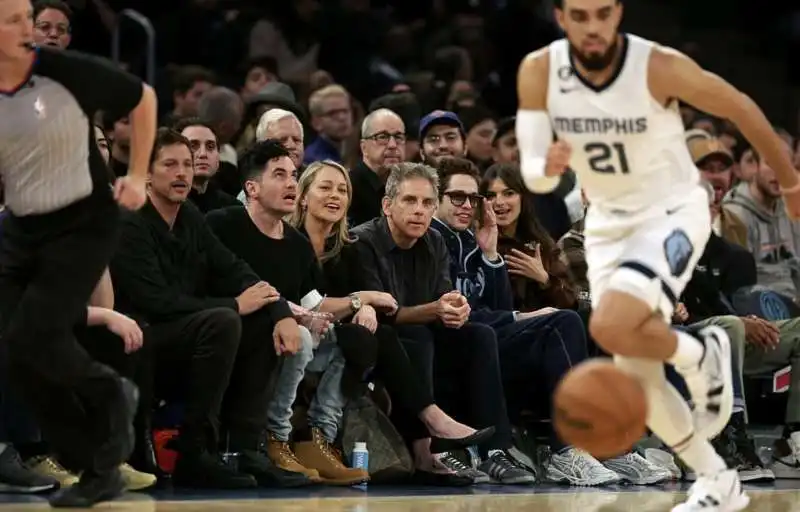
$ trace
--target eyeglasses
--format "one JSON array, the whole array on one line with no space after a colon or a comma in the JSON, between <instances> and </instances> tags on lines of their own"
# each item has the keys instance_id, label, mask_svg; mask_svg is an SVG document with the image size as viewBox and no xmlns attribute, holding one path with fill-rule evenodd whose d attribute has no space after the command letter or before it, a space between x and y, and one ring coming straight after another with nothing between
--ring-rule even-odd
<instances>
[{"instance_id":1,"label":"eyeglasses","mask_svg":"<svg viewBox=\"0 0 800 512\"><path fill-rule=\"evenodd\" d=\"M470 194L460 191L450 191L443 194L449 198L451 203L455 206L459 207L464 205L468 199L470 206L474 209L479 207L482 203L484 197L479 194Z\"/></svg>"},{"instance_id":2,"label":"eyeglasses","mask_svg":"<svg viewBox=\"0 0 800 512\"><path fill-rule=\"evenodd\" d=\"M368 136L363 137L364 140L373 140L378 144L383 146L388 144L391 139L394 139L397 144L404 144L406 141L406 134L399 132L390 133L384 131Z\"/></svg>"}]
</instances>

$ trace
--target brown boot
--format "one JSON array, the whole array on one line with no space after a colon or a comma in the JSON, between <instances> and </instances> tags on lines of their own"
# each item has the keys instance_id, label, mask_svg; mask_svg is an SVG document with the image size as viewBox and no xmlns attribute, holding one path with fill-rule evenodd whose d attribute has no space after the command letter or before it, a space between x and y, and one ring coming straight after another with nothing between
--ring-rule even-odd
<instances>
[{"instance_id":1,"label":"brown boot","mask_svg":"<svg viewBox=\"0 0 800 512\"><path fill-rule=\"evenodd\" d=\"M271 461L279 468L287 471L304 474L311 480L315 482L320 482L321 478L317 470L306 467L300 463L297 457L287 442L277 440L271 432L268 437L267 448L267 454Z\"/></svg>"},{"instance_id":2,"label":"brown boot","mask_svg":"<svg viewBox=\"0 0 800 512\"><path fill-rule=\"evenodd\" d=\"M366 470L358 468L349 468L343 464L341 455L325 438L320 430L316 428L311 428L312 441L295 443L295 451L298 461L306 467L316 469L324 482L336 485L353 485L369 481L369 474Z\"/></svg>"}]
</instances>

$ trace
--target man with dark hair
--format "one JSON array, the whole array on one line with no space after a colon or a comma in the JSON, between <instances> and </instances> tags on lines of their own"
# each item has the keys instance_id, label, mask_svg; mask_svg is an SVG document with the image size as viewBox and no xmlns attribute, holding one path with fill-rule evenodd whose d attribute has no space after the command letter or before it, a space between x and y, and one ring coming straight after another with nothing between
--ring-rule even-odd
<instances>
[{"instance_id":1,"label":"man with dark hair","mask_svg":"<svg viewBox=\"0 0 800 512\"><path fill-rule=\"evenodd\" d=\"M217 137L220 150L220 168L214 179L223 191L233 196L237 195L240 190L240 179L237 169L237 151L232 145L233 139L240 130L243 117L244 105L240 97L233 90L223 87L214 87L203 96L198 105L197 115L212 127Z\"/></svg>"},{"instance_id":2,"label":"man with dark hair","mask_svg":"<svg viewBox=\"0 0 800 512\"><path fill-rule=\"evenodd\" d=\"M174 130L187 138L190 143L194 160L194 177L189 198L203 214L209 211L239 204L236 198L222 191L212 179L219 169L220 161L220 150L216 133L210 124L197 117L182 118L173 126Z\"/></svg>"},{"instance_id":3,"label":"man with dark hair","mask_svg":"<svg viewBox=\"0 0 800 512\"><path fill-rule=\"evenodd\" d=\"M241 67L241 77L240 82L242 85L240 92L242 98L246 103L251 96L255 95L265 87L268 83L279 81L279 69L276 61L273 57L265 56L247 59Z\"/></svg>"},{"instance_id":4,"label":"man with dark hair","mask_svg":"<svg viewBox=\"0 0 800 512\"><path fill-rule=\"evenodd\" d=\"M34 5L34 40L38 45L66 49L69 45L71 41L71 35L73 14L72 10L67 3L62 0L39 0Z\"/></svg>"},{"instance_id":5,"label":"man with dark hair","mask_svg":"<svg viewBox=\"0 0 800 512\"><path fill-rule=\"evenodd\" d=\"M198 115L198 106L201 98L206 93L216 84L216 77L212 71L199 66L188 65L179 67L174 72L172 78L172 93L173 109L161 123L166 126L170 126L182 118Z\"/></svg>"},{"instance_id":6,"label":"man with dark hair","mask_svg":"<svg viewBox=\"0 0 800 512\"><path fill-rule=\"evenodd\" d=\"M419 125L419 138L421 142L420 153L423 162L435 166L442 158L451 157L463 157L467 154L466 141L466 131L458 115L450 111L436 110L423 117Z\"/></svg>"},{"instance_id":7,"label":"man with dark hair","mask_svg":"<svg viewBox=\"0 0 800 512\"><path fill-rule=\"evenodd\" d=\"M248 266L221 244L208 227L202 214L187 198L190 193L194 170L190 141L177 132L162 128L158 133L149 172L150 184L147 203L142 211L125 217L120 247L111 265L112 278L118 293L118 310L146 324L145 337L159 367L168 371L158 373L168 383L158 391L169 396L179 390L185 390L186 405L179 443L179 455L173 479L177 485L204 488L243 488L255 486L302 485L309 480L278 470L260 450L271 373L277 362L276 354L297 352L301 333L287 304L273 287L259 279ZM231 451L240 453L238 470L231 469L218 456L219 430L223 399L225 403L223 422Z\"/></svg>"}]
</instances>

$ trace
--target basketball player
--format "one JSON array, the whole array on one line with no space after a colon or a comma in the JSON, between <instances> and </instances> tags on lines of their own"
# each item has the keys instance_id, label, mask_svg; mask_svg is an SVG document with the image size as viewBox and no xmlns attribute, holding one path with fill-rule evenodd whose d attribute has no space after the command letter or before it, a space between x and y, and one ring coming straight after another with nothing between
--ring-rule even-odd
<instances>
[{"instance_id":1,"label":"basketball player","mask_svg":"<svg viewBox=\"0 0 800 512\"><path fill-rule=\"evenodd\" d=\"M791 217L800 217L800 183L779 139L757 106L749 98L676 51L618 31L623 9L622 0L556 0L556 17L567 37L527 56L520 65L518 78L519 108L516 126L523 178L534 192L552 191L567 166L575 170L591 204L585 223L587 259L593 306L590 328L595 339L626 370L641 378L649 399L648 427L670 446L699 476L686 503L675 507L675 511L731 512L744 509L750 500L742 491L736 471L729 470L707 441L723 429L731 414L733 400L729 341L722 330L714 327L690 334L670 330L669 318L709 237L707 198L686 147L678 99L710 114L732 120L775 170ZM694 407L693 413L665 378L663 362L672 363L687 381Z\"/></svg>"},{"instance_id":2,"label":"basketball player","mask_svg":"<svg viewBox=\"0 0 800 512\"><path fill-rule=\"evenodd\" d=\"M65 467L82 476L77 484L52 496L51 506L85 507L114 497L124 489L118 466L128 458L133 447L132 420L136 405L136 388L108 368L92 360L72 336L73 326L86 323L86 305L116 246L119 206L137 210L144 204L146 175L156 127L156 100L152 89L109 62L83 54L33 46L32 9L29 0L0 0L0 168L9 215L3 220L3 239L0 245L0 320L2 328L2 348L7 354L9 383L23 394L34 413L45 437ZM131 156L128 176L118 179L112 192L109 174L94 139L92 120L98 109L118 117L131 113Z\"/></svg>"}]
</instances>

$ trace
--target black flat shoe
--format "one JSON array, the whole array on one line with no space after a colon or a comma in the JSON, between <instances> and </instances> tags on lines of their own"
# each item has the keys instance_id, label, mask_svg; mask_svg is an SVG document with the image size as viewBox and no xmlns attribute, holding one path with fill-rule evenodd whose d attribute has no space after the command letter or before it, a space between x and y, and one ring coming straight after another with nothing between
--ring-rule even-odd
<instances>
[{"instance_id":1,"label":"black flat shoe","mask_svg":"<svg viewBox=\"0 0 800 512\"><path fill-rule=\"evenodd\" d=\"M431 437L431 441L430 450L432 454L444 453L473 446L477 446L489 440L495 434L495 427L491 426L477 431L473 434L466 437L454 439L450 439L435 437Z\"/></svg>"},{"instance_id":2,"label":"black flat shoe","mask_svg":"<svg viewBox=\"0 0 800 512\"><path fill-rule=\"evenodd\" d=\"M468 477L455 474L437 473L428 471L416 470L411 479L411 483L422 486L449 487L466 487L474 484L474 480Z\"/></svg>"}]
</instances>

